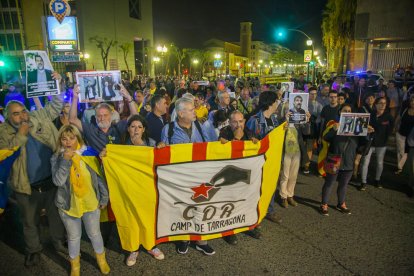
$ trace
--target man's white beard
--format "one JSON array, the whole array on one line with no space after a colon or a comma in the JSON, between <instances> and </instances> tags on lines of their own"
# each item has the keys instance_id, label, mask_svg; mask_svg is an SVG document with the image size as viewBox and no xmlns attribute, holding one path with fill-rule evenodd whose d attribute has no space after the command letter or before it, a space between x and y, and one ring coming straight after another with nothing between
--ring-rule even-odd
<instances>
[{"instance_id":1,"label":"man's white beard","mask_svg":"<svg viewBox=\"0 0 414 276\"><path fill-rule=\"evenodd\" d=\"M100 129L106 129L110 128L111 124L110 122L108 123L100 122L97 124Z\"/></svg>"}]
</instances>

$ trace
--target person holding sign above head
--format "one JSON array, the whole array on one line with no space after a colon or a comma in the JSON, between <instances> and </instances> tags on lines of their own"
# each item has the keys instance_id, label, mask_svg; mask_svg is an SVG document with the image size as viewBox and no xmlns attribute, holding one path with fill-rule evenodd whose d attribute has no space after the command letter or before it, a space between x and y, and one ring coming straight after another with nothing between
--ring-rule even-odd
<instances>
[{"instance_id":1,"label":"person holding sign above head","mask_svg":"<svg viewBox=\"0 0 414 276\"><path fill-rule=\"evenodd\" d=\"M53 201L55 197L56 189L52 181L50 159L57 146L56 142L58 132L52 121L58 117L63 105L63 95L54 95L50 103L43 108L30 113L21 102L13 100L8 103L4 111L6 122L0 125L0 149L20 147L20 154L13 164L9 184L15 195L22 221L26 255L25 262L26 267L39 264L42 247L39 233L40 209L45 208L48 214L50 230L54 247L58 252L66 252L63 243L65 234L63 225ZM53 79L61 81L61 76L54 71Z\"/></svg>"},{"instance_id":2,"label":"person holding sign above head","mask_svg":"<svg viewBox=\"0 0 414 276\"><path fill-rule=\"evenodd\" d=\"M28 72L28 77L27 82L30 83L45 83L53 80L52 77L52 71L44 68L44 61L42 57L40 55L36 54L34 57L37 68L37 69ZM40 90L40 87L39 89L36 90Z\"/></svg>"}]
</instances>

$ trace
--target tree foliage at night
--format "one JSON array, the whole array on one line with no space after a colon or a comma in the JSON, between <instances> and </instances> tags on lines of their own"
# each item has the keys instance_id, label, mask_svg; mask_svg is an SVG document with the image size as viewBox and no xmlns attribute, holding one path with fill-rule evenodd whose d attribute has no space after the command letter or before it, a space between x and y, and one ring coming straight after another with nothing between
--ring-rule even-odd
<instances>
[{"instance_id":1,"label":"tree foliage at night","mask_svg":"<svg viewBox=\"0 0 414 276\"><path fill-rule=\"evenodd\" d=\"M337 72L342 72L349 47L353 38L355 26L355 17L357 4L357 0L328 0L327 4L323 13L322 25L321 26L323 35L322 39L327 51L327 59L330 64L329 68L335 66L331 64L332 60L335 60L334 64L337 64Z\"/></svg>"}]
</instances>

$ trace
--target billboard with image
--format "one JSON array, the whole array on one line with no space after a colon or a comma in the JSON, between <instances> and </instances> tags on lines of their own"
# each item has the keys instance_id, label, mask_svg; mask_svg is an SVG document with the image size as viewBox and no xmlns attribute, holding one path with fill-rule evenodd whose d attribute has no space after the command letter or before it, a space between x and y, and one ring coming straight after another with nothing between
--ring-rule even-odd
<instances>
[{"instance_id":1,"label":"billboard with image","mask_svg":"<svg viewBox=\"0 0 414 276\"><path fill-rule=\"evenodd\" d=\"M47 16L47 29L49 45L52 51L66 51L64 52L78 51L78 39L77 22L77 18L73 16L66 16L61 24L56 18L52 16Z\"/></svg>"}]
</instances>

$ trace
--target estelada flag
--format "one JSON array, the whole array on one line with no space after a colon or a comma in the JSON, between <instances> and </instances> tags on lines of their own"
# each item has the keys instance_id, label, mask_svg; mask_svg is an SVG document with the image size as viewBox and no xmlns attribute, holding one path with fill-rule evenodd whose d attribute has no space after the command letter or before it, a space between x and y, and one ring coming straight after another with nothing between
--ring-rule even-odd
<instances>
[{"instance_id":1,"label":"estelada flag","mask_svg":"<svg viewBox=\"0 0 414 276\"><path fill-rule=\"evenodd\" d=\"M99 177L103 178L105 177L102 171L101 163L99 158L99 154L96 150L91 147L87 146L86 146L81 149L79 153L81 157L81 158ZM114 221L115 219L110 203L109 202L108 204L105 208L101 210L101 214L100 219L101 222Z\"/></svg>"},{"instance_id":2,"label":"estelada flag","mask_svg":"<svg viewBox=\"0 0 414 276\"><path fill-rule=\"evenodd\" d=\"M7 186L7 180L11 171L13 163L16 160L20 153L20 149L19 147L15 147L11 149L1 149L0 152L0 214L4 213L4 209L6 206L9 193Z\"/></svg>"},{"instance_id":3,"label":"estelada flag","mask_svg":"<svg viewBox=\"0 0 414 276\"><path fill-rule=\"evenodd\" d=\"M108 183L110 199L115 216L122 247L128 251L136 251L140 245L150 250L158 243L181 240L208 240L234 234L255 228L264 218L276 186L281 164L281 160L284 138L284 125L281 125L256 144L249 141L234 141L223 144L216 142L172 145L161 149L147 147L112 145L107 145L107 155L103 160L106 177Z\"/></svg>"},{"instance_id":4,"label":"estelada flag","mask_svg":"<svg viewBox=\"0 0 414 276\"><path fill-rule=\"evenodd\" d=\"M322 136L322 148L318 156L318 171L320 175L325 177L326 175L326 173L324 169L325 167L325 161L327 156L330 143L329 143L325 140L323 138L331 129L335 124L336 122L333 120L332 120L327 123L326 128L323 133Z\"/></svg>"}]
</instances>

